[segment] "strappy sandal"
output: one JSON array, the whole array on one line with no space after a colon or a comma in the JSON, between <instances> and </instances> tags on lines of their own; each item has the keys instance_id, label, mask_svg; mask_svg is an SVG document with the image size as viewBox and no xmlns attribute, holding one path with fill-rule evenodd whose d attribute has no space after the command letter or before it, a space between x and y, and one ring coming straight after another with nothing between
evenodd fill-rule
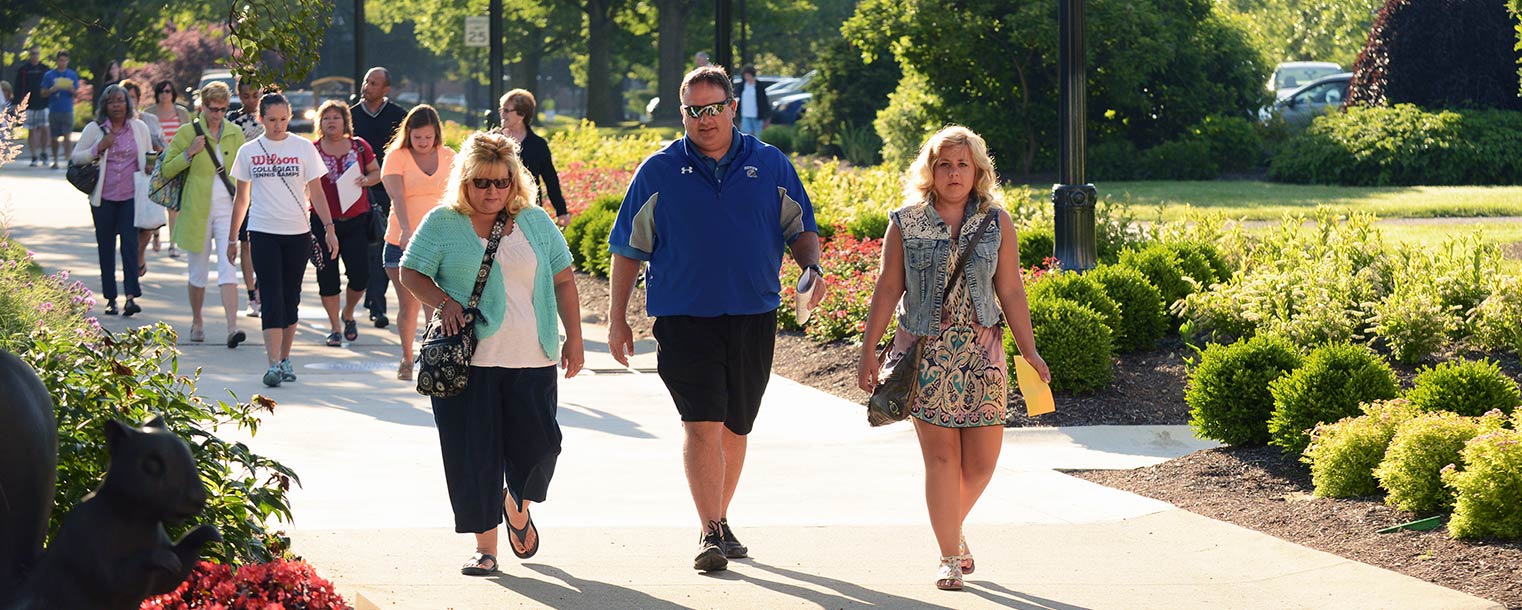
<instances>
[{"instance_id":1,"label":"strappy sandal","mask_svg":"<svg viewBox=\"0 0 1522 610\"><path fill-rule=\"evenodd\" d=\"M466 564L461 567L460 574L468 576L487 576L499 571L499 563L493 555L479 552L474 554ZM485 562L490 562L490 568L485 567Z\"/></svg>"},{"instance_id":2,"label":"strappy sandal","mask_svg":"<svg viewBox=\"0 0 1522 610\"><path fill-rule=\"evenodd\" d=\"M343 321L343 338L348 341L352 342L357 340L357 328L356 321L352 319Z\"/></svg>"},{"instance_id":3,"label":"strappy sandal","mask_svg":"<svg viewBox=\"0 0 1522 610\"><path fill-rule=\"evenodd\" d=\"M935 585L939 590L958 591L963 590L964 579L960 566L960 562L963 557L959 555L941 556L938 571L938 575Z\"/></svg>"},{"instance_id":4,"label":"strappy sandal","mask_svg":"<svg viewBox=\"0 0 1522 610\"><path fill-rule=\"evenodd\" d=\"M341 347L342 342L341 339L340 334L335 332L327 335L325 345L329 347Z\"/></svg>"},{"instance_id":5,"label":"strappy sandal","mask_svg":"<svg viewBox=\"0 0 1522 610\"><path fill-rule=\"evenodd\" d=\"M975 562L973 556L968 548L964 535L960 538L959 545L959 551L961 559L960 564L961 571L964 576L973 574L975 570Z\"/></svg>"},{"instance_id":6,"label":"strappy sandal","mask_svg":"<svg viewBox=\"0 0 1522 610\"><path fill-rule=\"evenodd\" d=\"M397 377L398 380L409 381L413 380L413 374L414 366L412 360L404 360L398 364Z\"/></svg>"},{"instance_id":7,"label":"strappy sandal","mask_svg":"<svg viewBox=\"0 0 1522 610\"><path fill-rule=\"evenodd\" d=\"M512 525L505 503L510 500L521 507L516 500L511 498L510 494L505 493L503 510L504 522L509 532L510 539L508 545L519 559L528 559L534 556L539 549L540 537L531 514L526 508L522 509L527 518L527 522L523 528L518 528ZM528 548L521 553L515 544L513 544L511 538L515 538ZM534 536L533 546L528 546L528 535L531 530Z\"/></svg>"}]
</instances>

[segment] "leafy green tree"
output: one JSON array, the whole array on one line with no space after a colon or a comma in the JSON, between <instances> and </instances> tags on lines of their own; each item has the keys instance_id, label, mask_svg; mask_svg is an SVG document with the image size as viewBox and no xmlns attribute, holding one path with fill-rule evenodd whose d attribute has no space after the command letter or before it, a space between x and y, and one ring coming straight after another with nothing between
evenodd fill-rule
<instances>
[{"instance_id":1,"label":"leafy green tree","mask_svg":"<svg viewBox=\"0 0 1522 610\"><path fill-rule=\"evenodd\" d=\"M1244 32L1267 66L1286 61L1330 61L1349 69L1367 38L1375 14L1382 4L1382 0L1224 0L1216 4L1216 9L1229 25Z\"/></svg>"},{"instance_id":2,"label":"leafy green tree","mask_svg":"<svg viewBox=\"0 0 1522 610\"><path fill-rule=\"evenodd\" d=\"M842 32L870 55L892 53L905 70L921 73L945 104L939 122L958 122L981 133L1007 166L1026 174L1053 166L1057 139L1058 23L1057 0L864 0ZM1241 33L1230 28L1213 12L1211 0L1091 0L1086 4L1090 141L1128 139L1142 149L1172 139L1208 115L1245 115L1261 105L1263 66Z\"/></svg>"},{"instance_id":3,"label":"leafy green tree","mask_svg":"<svg viewBox=\"0 0 1522 610\"><path fill-rule=\"evenodd\" d=\"M236 72L256 83L288 85L306 79L319 60L318 49L331 22L333 5L325 0L241 0L228 9L227 22L231 35L229 40L234 50L230 62Z\"/></svg>"},{"instance_id":4,"label":"leafy green tree","mask_svg":"<svg viewBox=\"0 0 1522 610\"><path fill-rule=\"evenodd\" d=\"M808 86L813 93L808 110L799 124L806 129L808 137L816 137L820 147L838 154L836 143L847 126L862 126L871 125L879 111L887 106L890 94L895 91L901 71L891 55L879 54L866 61L861 50L844 37L834 36L816 44L818 74Z\"/></svg>"}]
</instances>

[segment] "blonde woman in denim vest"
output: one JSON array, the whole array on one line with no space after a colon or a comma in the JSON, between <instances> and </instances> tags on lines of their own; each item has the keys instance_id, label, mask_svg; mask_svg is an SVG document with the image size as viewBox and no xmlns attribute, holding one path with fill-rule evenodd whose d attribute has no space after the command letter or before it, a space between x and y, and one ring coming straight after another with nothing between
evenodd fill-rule
<instances>
[{"instance_id":1,"label":"blonde woman in denim vest","mask_svg":"<svg viewBox=\"0 0 1522 610\"><path fill-rule=\"evenodd\" d=\"M1000 453L1008 400L1008 369L1002 344L1004 320L1008 320L1021 354L1047 380L1050 372L1035 347L1019 262L1018 242L1012 220L1002 207L993 163L983 139L969 129L951 125L930 137L905 175L905 205L892 213L884 242L881 269L869 312L858 368L859 387L870 393L878 383L879 369L874 351L897 305L898 324L892 350L898 354L906 352L919 337L927 337L922 356L916 367L919 382L909 408L926 464L926 502L941 556L935 586L945 590L961 590L964 575L972 573L976 565L962 535L963 521L991 479ZM973 234L990 214L996 219L976 245L962 277L944 302L940 301L950 274Z\"/></svg>"}]
</instances>

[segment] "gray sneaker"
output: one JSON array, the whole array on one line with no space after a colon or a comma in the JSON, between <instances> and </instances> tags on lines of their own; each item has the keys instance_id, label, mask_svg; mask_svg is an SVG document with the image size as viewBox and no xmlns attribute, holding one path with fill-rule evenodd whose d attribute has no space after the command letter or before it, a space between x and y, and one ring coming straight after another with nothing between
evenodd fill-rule
<instances>
[{"instance_id":1,"label":"gray sneaker","mask_svg":"<svg viewBox=\"0 0 1522 610\"><path fill-rule=\"evenodd\" d=\"M297 376L294 374L293 367L288 358L280 361L277 365L283 382L293 382L297 380Z\"/></svg>"},{"instance_id":2,"label":"gray sneaker","mask_svg":"<svg viewBox=\"0 0 1522 610\"><path fill-rule=\"evenodd\" d=\"M278 364L269 368L263 376L262 380L265 385L269 387L277 387L281 385L283 376Z\"/></svg>"}]
</instances>

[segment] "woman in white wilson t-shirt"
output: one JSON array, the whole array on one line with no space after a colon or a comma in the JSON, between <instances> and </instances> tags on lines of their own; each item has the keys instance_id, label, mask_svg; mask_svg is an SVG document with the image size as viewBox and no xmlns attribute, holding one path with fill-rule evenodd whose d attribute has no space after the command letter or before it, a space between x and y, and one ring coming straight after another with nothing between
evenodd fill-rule
<instances>
[{"instance_id":1,"label":"woman in white wilson t-shirt","mask_svg":"<svg viewBox=\"0 0 1522 610\"><path fill-rule=\"evenodd\" d=\"M260 98L259 111L265 134L241 146L229 174L238 182L228 243L237 244L237 229L247 215L252 263L260 282L262 323L269 367L262 380L270 388L296 379L289 357L296 329L301 287L309 257L313 249L309 212L315 212L326 228L327 249L335 259L340 250L320 179L327 171L315 148L305 139L291 137L287 128L292 115L289 101L280 93L267 93ZM229 261L236 260L237 245L229 245L226 254Z\"/></svg>"}]
</instances>

